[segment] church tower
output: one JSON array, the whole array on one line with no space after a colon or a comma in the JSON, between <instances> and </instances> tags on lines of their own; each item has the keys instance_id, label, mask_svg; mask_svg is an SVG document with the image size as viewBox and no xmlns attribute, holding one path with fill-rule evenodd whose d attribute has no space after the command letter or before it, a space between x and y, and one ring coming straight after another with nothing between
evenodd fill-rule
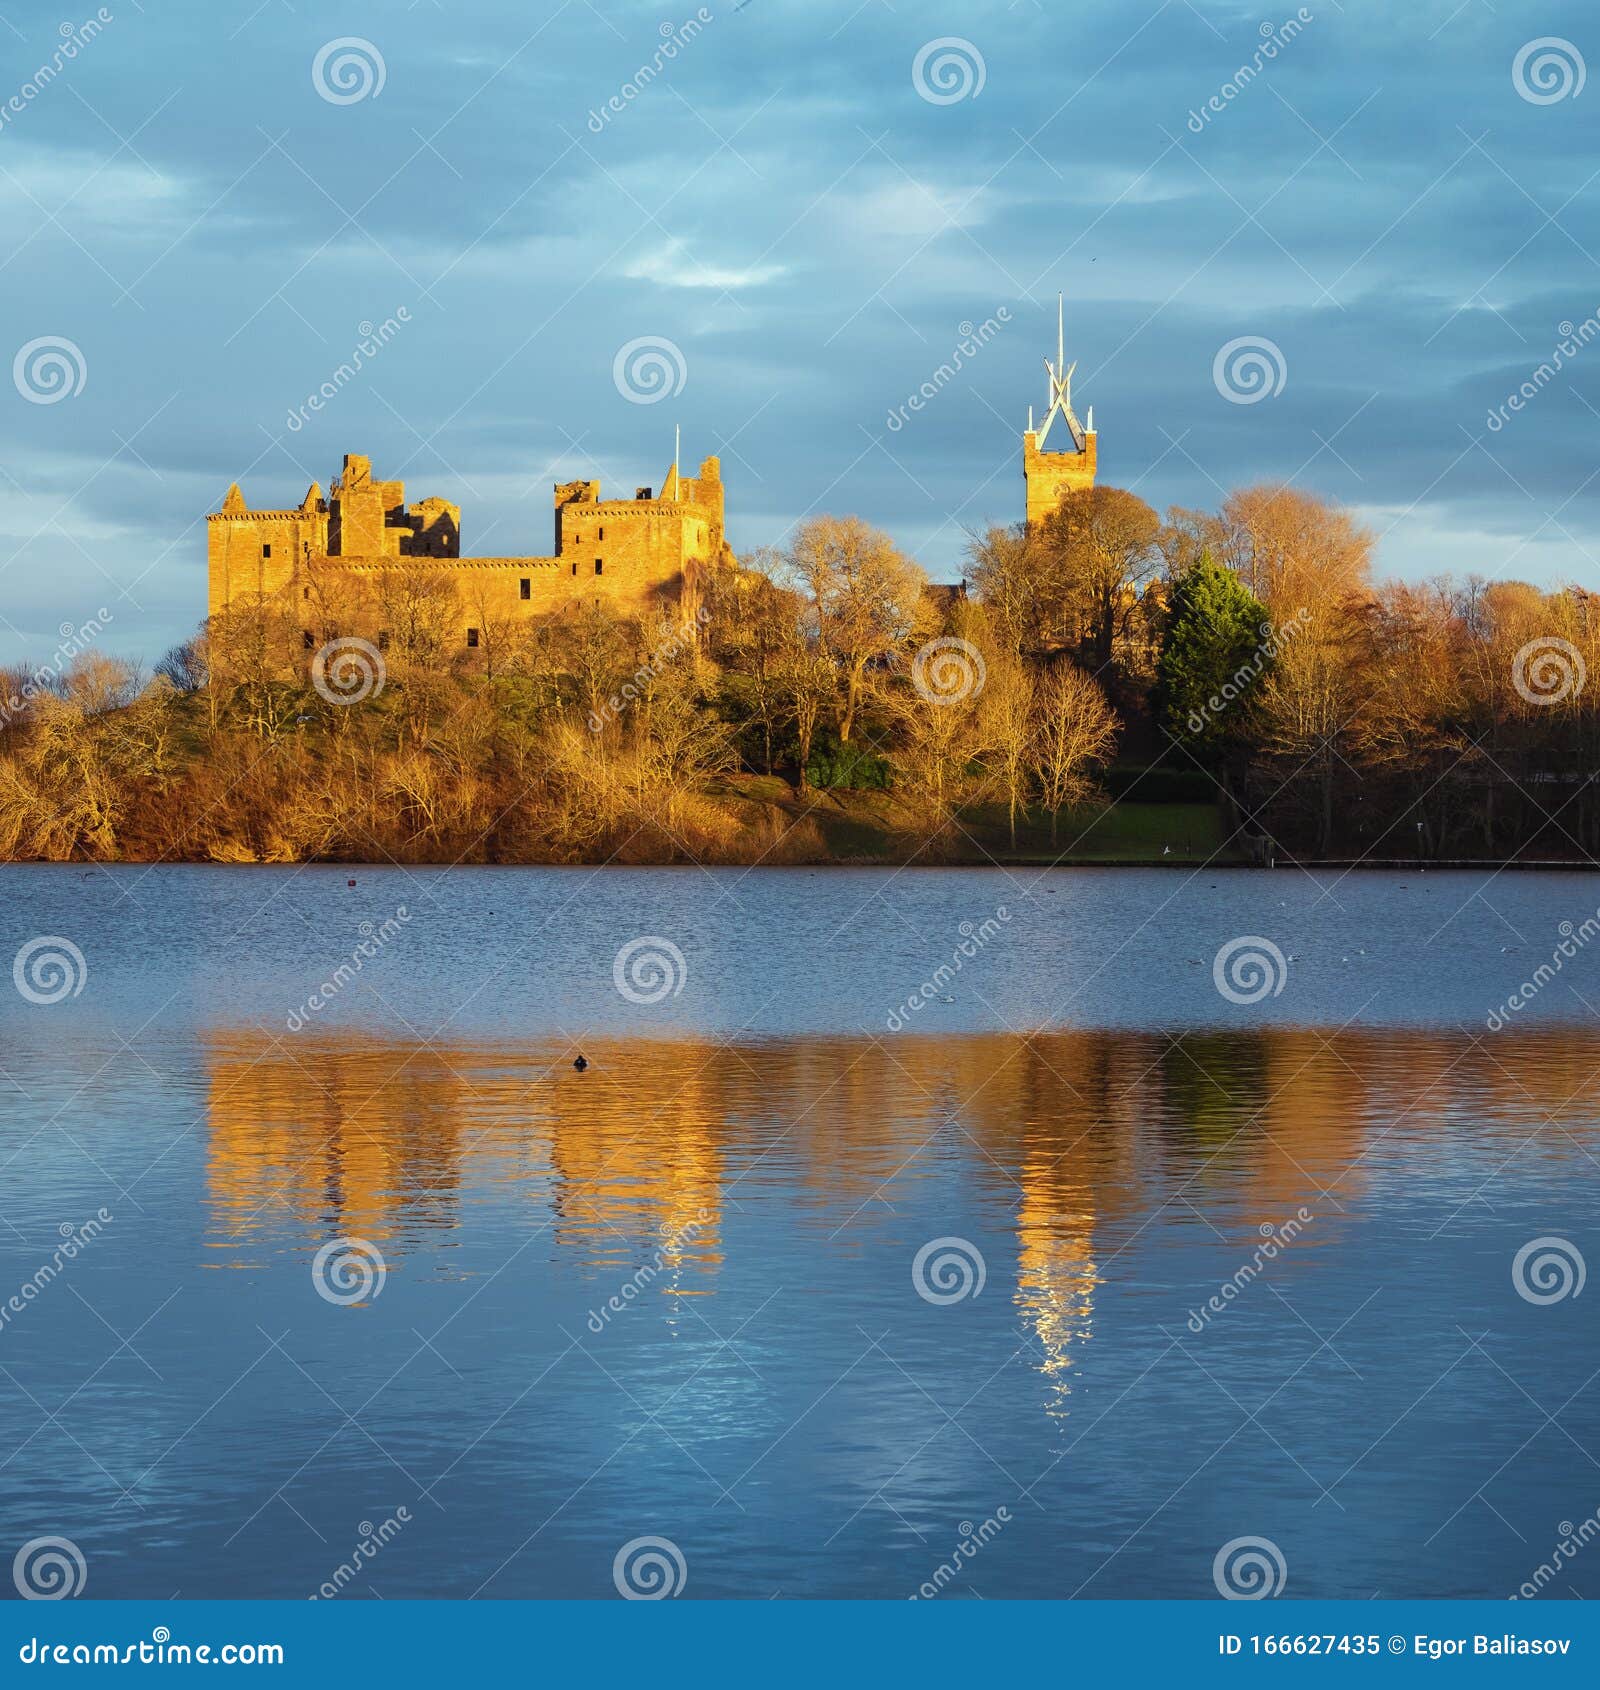
<instances>
[{"instance_id":1,"label":"church tower","mask_svg":"<svg viewBox=\"0 0 1600 1690\"><path fill-rule=\"evenodd\" d=\"M1025 516L1030 527L1050 514L1068 491L1094 486L1097 460L1093 410L1089 409L1087 429L1080 425L1071 405L1071 380L1077 363L1067 366L1064 355L1064 298L1058 295L1058 350L1056 363L1044 359L1049 379L1049 408L1042 428L1035 431L1031 406L1028 427L1023 436L1023 464L1026 497ZM1058 416L1062 419L1068 438L1056 451L1046 451L1046 443Z\"/></svg>"}]
</instances>

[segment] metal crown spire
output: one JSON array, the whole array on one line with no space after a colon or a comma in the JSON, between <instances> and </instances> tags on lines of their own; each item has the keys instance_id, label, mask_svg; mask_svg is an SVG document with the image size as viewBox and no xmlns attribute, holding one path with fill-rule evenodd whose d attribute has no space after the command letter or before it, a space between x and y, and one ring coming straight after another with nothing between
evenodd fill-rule
<instances>
[{"instance_id":1,"label":"metal crown spire","mask_svg":"<svg viewBox=\"0 0 1600 1690\"><path fill-rule=\"evenodd\" d=\"M1066 364L1064 350L1064 295L1058 295L1058 357L1053 365L1047 357L1044 361L1049 379L1050 406L1042 428L1037 435L1037 448L1043 449L1055 417L1059 414L1064 418L1073 442L1073 449L1079 452L1087 450L1085 433L1071 406L1071 379L1076 367L1075 361L1070 367Z\"/></svg>"}]
</instances>

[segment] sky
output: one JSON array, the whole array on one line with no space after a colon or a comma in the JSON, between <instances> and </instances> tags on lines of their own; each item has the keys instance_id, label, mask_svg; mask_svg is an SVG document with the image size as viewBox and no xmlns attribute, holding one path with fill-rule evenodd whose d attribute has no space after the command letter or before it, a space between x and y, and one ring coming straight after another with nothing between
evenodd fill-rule
<instances>
[{"instance_id":1,"label":"sky","mask_svg":"<svg viewBox=\"0 0 1600 1690\"><path fill-rule=\"evenodd\" d=\"M383 476L461 504L464 554L548 554L554 482L597 475L607 492L661 482L681 426L685 465L721 455L735 549L778 544L808 514L855 512L887 530L938 579L958 579L971 533L1021 516L1020 438L1030 404L1043 413L1061 291L1078 415L1094 406L1101 478L1166 506L1214 507L1231 487L1278 479L1355 505L1377 533L1380 572L1415 579L1442 571L1600 586L1600 106L1600 13L1569 0L1320 0L1263 11L1221 0L709 0L516 0L113 0L100 11L0 0L0 346L13 380L0 383L0 662L48 661L65 628L105 615L104 647L152 662L205 614L205 517L236 479L253 506L293 505L357 451ZM349 380L334 375L381 325L389 331Z\"/></svg>"}]
</instances>

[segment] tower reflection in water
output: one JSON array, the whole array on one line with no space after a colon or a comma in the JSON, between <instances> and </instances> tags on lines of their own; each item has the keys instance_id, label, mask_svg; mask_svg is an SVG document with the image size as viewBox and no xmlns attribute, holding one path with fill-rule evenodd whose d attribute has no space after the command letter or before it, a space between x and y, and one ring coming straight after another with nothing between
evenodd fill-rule
<instances>
[{"instance_id":1,"label":"tower reflection in water","mask_svg":"<svg viewBox=\"0 0 1600 1690\"><path fill-rule=\"evenodd\" d=\"M984 1235L991 1289L1013 1300L1055 1413L1064 1411L1095 1332L1096 1299L1132 1243L1150 1227L1188 1228L1203 1242L1269 1231L1305 1205L1319 1217L1293 1247L1311 1253L1338 1242L1341 1217L1362 1203L1370 1184L1426 1150L1435 1176L1450 1166L1449 1122L1467 1114L1511 1148L1542 1123L1539 1154L1588 1155L1600 1041L1567 1030L1478 1043L1444 1032L1264 1029L1248 1033L1160 1035L1076 1031L931 1039L799 1038L742 1046L690 1039L587 1044L590 1071L576 1074L565 1046L420 1045L354 1036L284 1039L220 1030L207 1039L207 1237L210 1265L245 1269L352 1234L378 1243L393 1270L425 1257L424 1271L445 1277L494 1271L489 1241L623 1276L653 1262L652 1288L674 1299L713 1293L726 1266L758 1271L760 1259L728 1263L726 1235L735 1222L752 1258L782 1247L789 1277L895 1244L966 1226ZM1011 1233L1010 1260L993 1243Z\"/></svg>"}]
</instances>

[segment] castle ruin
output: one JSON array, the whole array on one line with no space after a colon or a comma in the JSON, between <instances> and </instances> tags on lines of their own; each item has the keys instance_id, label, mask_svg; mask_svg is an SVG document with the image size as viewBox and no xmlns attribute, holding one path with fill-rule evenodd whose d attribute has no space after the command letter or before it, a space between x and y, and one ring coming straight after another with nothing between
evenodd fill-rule
<instances>
[{"instance_id":1,"label":"castle ruin","mask_svg":"<svg viewBox=\"0 0 1600 1690\"><path fill-rule=\"evenodd\" d=\"M660 491L641 486L631 499L602 499L599 480L577 480L555 485L553 553L546 556L462 556L460 506L433 496L408 505L403 481L375 479L369 457L348 454L326 498L316 483L293 509L251 509L236 482L208 521L209 614L253 603L292 604L312 598L311 577L320 571L369 583L389 570L424 569L454 578L463 608L461 638L466 647L478 644L468 618L526 619L549 613L582 598L602 599L623 614L691 613L701 568L724 556L724 493L718 457L704 459L695 478L682 477L674 460Z\"/></svg>"},{"instance_id":2,"label":"castle ruin","mask_svg":"<svg viewBox=\"0 0 1600 1690\"><path fill-rule=\"evenodd\" d=\"M290 606L312 597L311 577L323 570L356 584L372 584L388 571L422 568L454 578L462 608L461 643L475 647L484 617L513 622L545 615L584 598L603 601L623 615L693 614L704 566L731 560L724 533L725 499L718 457L704 459L695 478L680 475L676 454L660 491L640 486L631 499L603 499L599 480L575 480L554 485L553 551L549 556L462 556L460 506L433 496L408 505L403 481L375 479L369 457L351 454L325 497L315 482L295 509L251 509L236 482L230 487L220 509L208 516L209 615L254 603ZM1022 439L1026 523L1042 523L1068 492L1095 485L1098 446L1091 407L1086 428L1072 409L1071 382L1075 368L1064 357L1064 304L1058 303L1058 358L1044 361L1049 380L1049 409L1036 430L1032 410ZM1046 449L1058 418L1068 438L1054 450Z\"/></svg>"}]
</instances>

